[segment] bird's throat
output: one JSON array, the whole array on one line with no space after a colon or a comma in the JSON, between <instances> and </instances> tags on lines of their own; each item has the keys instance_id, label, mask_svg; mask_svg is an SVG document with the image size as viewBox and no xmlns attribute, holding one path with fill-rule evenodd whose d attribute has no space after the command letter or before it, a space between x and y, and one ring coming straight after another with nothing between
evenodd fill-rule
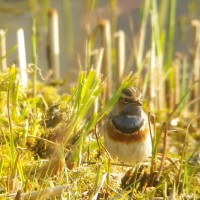
<instances>
[{"instance_id":1,"label":"bird's throat","mask_svg":"<svg viewBox=\"0 0 200 200\"><path fill-rule=\"evenodd\" d=\"M112 118L112 122L115 128L119 131L126 134L130 134L139 130L142 126L144 122L144 120L141 116L131 115L118 115Z\"/></svg>"}]
</instances>

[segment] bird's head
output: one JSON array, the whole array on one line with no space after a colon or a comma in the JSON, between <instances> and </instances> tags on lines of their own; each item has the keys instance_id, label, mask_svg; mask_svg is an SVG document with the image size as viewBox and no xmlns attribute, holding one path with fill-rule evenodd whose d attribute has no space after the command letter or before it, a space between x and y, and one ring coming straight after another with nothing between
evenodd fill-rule
<instances>
[{"instance_id":1,"label":"bird's head","mask_svg":"<svg viewBox=\"0 0 200 200\"><path fill-rule=\"evenodd\" d=\"M141 114L142 104L142 94L137 88L133 87L129 87L124 89L123 89L120 96L118 100L118 109L120 114L125 115L139 115Z\"/></svg>"}]
</instances>

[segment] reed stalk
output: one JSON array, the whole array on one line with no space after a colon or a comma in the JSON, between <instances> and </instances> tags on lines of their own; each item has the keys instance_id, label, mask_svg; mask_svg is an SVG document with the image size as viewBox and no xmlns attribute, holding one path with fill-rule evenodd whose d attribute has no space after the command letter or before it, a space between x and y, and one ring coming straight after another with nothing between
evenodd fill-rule
<instances>
[{"instance_id":1,"label":"reed stalk","mask_svg":"<svg viewBox=\"0 0 200 200\"><path fill-rule=\"evenodd\" d=\"M160 109L164 108L165 104L165 87L163 79L164 79L163 74L163 70L164 44L163 40L165 36L163 32L163 24L164 22L159 20L158 13L158 8L157 1L156 0L152 1L151 24L152 29L151 48L151 53L152 57L151 58L151 62L150 79L150 86L151 104L151 108L153 103L154 105L152 106L156 108L154 109ZM162 17L165 18L165 17L166 16Z\"/></svg>"},{"instance_id":2,"label":"reed stalk","mask_svg":"<svg viewBox=\"0 0 200 200\"><path fill-rule=\"evenodd\" d=\"M41 1L41 5L42 9L41 7L42 17L42 27L44 27L46 32L46 26L47 28L48 22L48 12L49 4L49 0L43 0Z\"/></svg>"},{"instance_id":3,"label":"reed stalk","mask_svg":"<svg viewBox=\"0 0 200 200\"><path fill-rule=\"evenodd\" d=\"M71 6L71 1L69 1L63 0L64 16L64 24L66 37L65 38L67 42L66 43L67 54L70 55L72 55L74 51L74 41L73 24L74 22L73 21L71 9L72 9Z\"/></svg>"},{"instance_id":4,"label":"reed stalk","mask_svg":"<svg viewBox=\"0 0 200 200\"><path fill-rule=\"evenodd\" d=\"M92 52L91 59L91 66L96 70L97 76L101 76L100 75L102 64L103 55L104 51L102 47L100 50L96 50ZM98 96L95 100L94 105L94 112L97 112L99 108L99 98Z\"/></svg>"},{"instance_id":5,"label":"reed stalk","mask_svg":"<svg viewBox=\"0 0 200 200\"><path fill-rule=\"evenodd\" d=\"M146 29L149 15L149 11L151 3L151 1L149 0L145 0L144 3L143 9L142 12L142 17L141 17L142 19L140 29L139 43L137 49L135 49L136 59L136 65L139 70L141 68L144 55L144 51L146 35Z\"/></svg>"},{"instance_id":6,"label":"reed stalk","mask_svg":"<svg viewBox=\"0 0 200 200\"><path fill-rule=\"evenodd\" d=\"M86 11L93 11L91 10L95 9L96 5L98 1L99 0L87 0L86 3Z\"/></svg>"},{"instance_id":7,"label":"reed stalk","mask_svg":"<svg viewBox=\"0 0 200 200\"><path fill-rule=\"evenodd\" d=\"M149 68L149 74L148 72L149 76L149 106L150 110L154 110L156 106L156 85L157 87L156 80L156 56L155 51L156 53L155 39L153 34L152 33L151 40L151 58ZM152 18L152 26L154 26L154 23ZM153 16L152 17L153 19Z\"/></svg>"},{"instance_id":8,"label":"reed stalk","mask_svg":"<svg viewBox=\"0 0 200 200\"><path fill-rule=\"evenodd\" d=\"M10 107L10 91L8 88L7 93L7 115L8 119L9 133L10 134L9 137L10 154L11 166L11 167L13 171L15 156L15 152L16 154L15 150L14 135L13 130L12 126L13 127L11 116Z\"/></svg>"},{"instance_id":9,"label":"reed stalk","mask_svg":"<svg viewBox=\"0 0 200 200\"><path fill-rule=\"evenodd\" d=\"M167 150L168 133L168 123L165 121L163 124L163 131L164 133L163 144L162 157L160 167L158 173L156 177L156 178L157 183L160 179L162 172L163 171L166 158Z\"/></svg>"},{"instance_id":10,"label":"reed stalk","mask_svg":"<svg viewBox=\"0 0 200 200\"><path fill-rule=\"evenodd\" d=\"M28 78L26 66L26 52L25 47L24 32L22 28L18 29L17 33L18 49L19 66L20 70L20 82L23 87L26 88L28 83Z\"/></svg>"},{"instance_id":11,"label":"reed stalk","mask_svg":"<svg viewBox=\"0 0 200 200\"><path fill-rule=\"evenodd\" d=\"M114 36L115 36L115 41L116 57L116 73L115 75L116 79L115 77L116 83L116 88L118 88L120 86L122 79L125 67L125 53L126 55L125 46L125 35L123 31L119 31L117 32L116 32Z\"/></svg>"},{"instance_id":12,"label":"reed stalk","mask_svg":"<svg viewBox=\"0 0 200 200\"><path fill-rule=\"evenodd\" d=\"M5 72L6 70L7 64L7 60L5 56L6 54L6 31L4 29L0 29L0 68L1 72Z\"/></svg>"},{"instance_id":13,"label":"reed stalk","mask_svg":"<svg viewBox=\"0 0 200 200\"><path fill-rule=\"evenodd\" d=\"M57 79L61 78L60 77L60 66L59 57L60 53L59 40L59 29L58 14L56 10L55 9L51 9L48 14L49 18L48 23L49 21L48 28L48 36L49 54L49 66L52 71L53 71L52 78Z\"/></svg>"},{"instance_id":14,"label":"reed stalk","mask_svg":"<svg viewBox=\"0 0 200 200\"><path fill-rule=\"evenodd\" d=\"M163 31L163 35L164 33L164 28L166 24L167 17L169 5L169 1L162 0L160 4L159 11L158 10L159 21L160 29L162 29Z\"/></svg>"},{"instance_id":15,"label":"reed stalk","mask_svg":"<svg viewBox=\"0 0 200 200\"><path fill-rule=\"evenodd\" d=\"M101 48L98 50L96 49L92 51L91 55L91 59L90 64L91 62L91 67L94 68L98 76L99 74L100 76L102 64L103 54L104 51L103 48Z\"/></svg>"},{"instance_id":16,"label":"reed stalk","mask_svg":"<svg viewBox=\"0 0 200 200\"><path fill-rule=\"evenodd\" d=\"M173 107L179 103L180 99L180 87L181 89L180 84L180 62L179 60L175 60L174 65L174 69L173 67L174 73L174 105Z\"/></svg>"},{"instance_id":17,"label":"reed stalk","mask_svg":"<svg viewBox=\"0 0 200 200\"><path fill-rule=\"evenodd\" d=\"M195 85L192 98L195 98L200 97L200 21L194 20L192 22L194 38L193 45L194 56L193 60L194 68L192 78L193 81L196 82L196 85ZM193 109L196 114L199 113L200 113L200 101L198 101L194 104ZM200 120L198 117L198 120L196 121L196 125L199 129L200 127Z\"/></svg>"},{"instance_id":18,"label":"reed stalk","mask_svg":"<svg viewBox=\"0 0 200 200\"><path fill-rule=\"evenodd\" d=\"M180 88L181 86L179 98L182 99L182 96L183 98L185 91L188 89L187 80L188 82L187 77L187 73L188 67L187 69L188 63L186 57L183 57L183 59L181 63L182 72L181 73L181 78L182 76L181 81L181 83ZM185 110L186 115L187 115L189 110L188 109L187 107ZM181 106L181 111L183 108L183 106Z\"/></svg>"},{"instance_id":19,"label":"reed stalk","mask_svg":"<svg viewBox=\"0 0 200 200\"><path fill-rule=\"evenodd\" d=\"M176 4L177 0L170 0L169 13L169 28L168 35L169 33L168 40L169 40L168 43L167 60L168 66L171 62L172 64L174 49L174 38L175 32L174 32L176 12Z\"/></svg>"},{"instance_id":20,"label":"reed stalk","mask_svg":"<svg viewBox=\"0 0 200 200\"><path fill-rule=\"evenodd\" d=\"M32 49L32 55L33 71L33 97L36 97L37 89L37 84L36 86L37 82L37 46L36 42L37 44L36 33L36 19L33 20L32 29L31 41Z\"/></svg>"},{"instance_id":21,"label":"reed stalk","mask_svg":"<svg viewBox=\"0 0 200 200\"><path fill-rule=\"evenodd\" d=\"M118 1L116 0L109 0L110 5L111 17L111 31L113 34L116 30L117 24L117 12L116 12L118 8Z\"/></svg>"},{"instance_id":22,"label":"reed stalk","mask_svg":"<svg viewBox=\"0 0 200 200\"><path fill-rule=\"evenodd\" d=\"M111 93L112 84L111 69L111 31L110 22L107 20L103 19L99 22L100 36L101 46L104 50L104 52L102 64L103 68L102 69L104 77L106 80L105 98L105 101L107 101Z\"/></svg>"}]
</instances>

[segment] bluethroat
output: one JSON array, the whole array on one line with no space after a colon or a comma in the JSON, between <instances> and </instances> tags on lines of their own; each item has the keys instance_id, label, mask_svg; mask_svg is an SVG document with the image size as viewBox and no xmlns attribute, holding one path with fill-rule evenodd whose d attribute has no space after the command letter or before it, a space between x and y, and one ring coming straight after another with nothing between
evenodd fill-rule
<instances>
[{"instance_id":1,"label":"bluethroat","mask_svg":"<svg viewBox=\"0 0 200 200\"><path fill-rule=\"evenodd\" d=\"M106 128L104 136L104 140L105 146L108 151L112 157L117 157L123 162L132 164L143 161L151 156L152 150L152 142L148 120L147 114L143 111L142 106L142 94L137 88L133 87L123 89L118 100L116 107L108 116L106 123Z\"/></svg>"}]
</instances>

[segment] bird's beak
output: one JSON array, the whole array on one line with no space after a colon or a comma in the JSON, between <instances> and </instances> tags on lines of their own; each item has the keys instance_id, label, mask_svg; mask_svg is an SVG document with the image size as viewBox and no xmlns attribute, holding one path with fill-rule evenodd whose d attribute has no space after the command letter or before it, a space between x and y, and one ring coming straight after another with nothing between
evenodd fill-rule
<instances>
[{"instance_id":1,"label":"bird's beak","mask_svg":"<svg viewBox=\"0 0 200 200\"><path fill-rule=\"evenodd\" d=\"M141 113L142 106L140 105L143 105L139 102L134 102L130 103L126 105L124 105L124 106L120 112L120 114L127 115L140 115Z\"/></svg>"},{"instance_id":2,"label":"bird's beak","mask_svg":"<svg viewBox=\"0 0 200 200\"><path fill-rule=\"evenodd\" d=\"M142 106L142 102L138 101L136 101L131 104L138 106Z\"/></svg>"}]
</instances>

